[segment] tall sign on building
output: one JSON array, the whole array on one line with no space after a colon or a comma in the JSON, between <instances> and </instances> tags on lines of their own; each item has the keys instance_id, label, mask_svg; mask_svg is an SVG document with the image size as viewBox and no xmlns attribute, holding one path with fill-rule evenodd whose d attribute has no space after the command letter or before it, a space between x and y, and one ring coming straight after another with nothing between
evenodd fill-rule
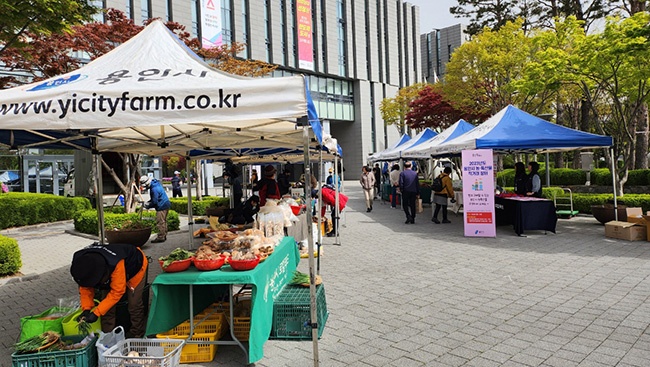
<instances>
[{"instance_id":1,"label":"tall sign on building","mask_svg":"<svg viewBox=\"0 0 650 367\"><path fill-rule=\"evenodd\" d=\"M310 70L314 70L313 50L312 29L311 0L297 0L296 4L297 8L296 12L297 24L298 54L299 68Z\"/></svg>"},{"instance_id":2,"label":"tall sign on building","mask_svg":"<svg viewBox=\"0 0 650 367\"><path fill-rule=\"evenodd\" d=\"M204 49L209 49L220 46L223 41L221 10L221 0L201 0L201 47Z\"/></svg>"}]
</instances>

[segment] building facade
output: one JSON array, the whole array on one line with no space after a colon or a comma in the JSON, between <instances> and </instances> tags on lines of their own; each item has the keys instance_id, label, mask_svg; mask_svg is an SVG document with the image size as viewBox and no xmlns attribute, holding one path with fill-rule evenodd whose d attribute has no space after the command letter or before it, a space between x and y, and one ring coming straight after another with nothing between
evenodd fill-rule
<instances>
[{"instance_id":1,"label":"building facade","mask_svg":"<svg viewBox=\"0 0 650 367\"><path fill-rule=\"evenodd\" d=\"M421 56L421 61L423 77L427 83L434 83L439 79L443 79L445 74L446 64L450 61L453 51L464 43L470 40L470 36L467 34L465 25L457 24L452 26L440 29L436 29L428 33L422 34L420 37L422 51Z\"/></svg>"},{"instance_id":2,"label":"building facade","mask_svg":"<svg viewBox=\"0 0 650 367\"><path fill-rule=\"evenodd\" d=\"M264 61L278 66L274 76L302 74L308 78L310 89L320 117L342 147L345 167L361 167L369 154L384 149L401 134L394 126L386 126L379 111L380 102L385 98L394 97L399 88L423 81L420 53L419 8L401 0L204 0L209 5L220 6L224 42L238 42L247 45L238 57ZM195 36L201 35L201 0L102 0L100 7L120 9L138 25L148 18L159 18L180 23ZM310 28L313 65L306 67L301 63L303 56L300 42L304 40L304 19L299 19L297 15L311 12Z\"/></svg>"}]
</instances>

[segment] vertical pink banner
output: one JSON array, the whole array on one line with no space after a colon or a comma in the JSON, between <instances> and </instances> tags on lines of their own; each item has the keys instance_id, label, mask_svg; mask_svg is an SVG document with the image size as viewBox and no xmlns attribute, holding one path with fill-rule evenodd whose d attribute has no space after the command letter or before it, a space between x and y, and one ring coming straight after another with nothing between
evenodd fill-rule
<instances>
[{"instance_id":1,"label":"vertical pink banner","mask_svg":"<svg viewBox=\"0 0 650 367\"><path fill-rule=\"evenodd\" d=\"M312 29L311 0L297 0L296 4L297 10L296 9L297 26L298 54L299 68L311 70L314 70L313 52Z\"/></svg>"},{"instance_id":2,"label":"vertical pink banner","mask_svg":"<svg viewBox=\"0 0 650 367\"><path fill-rule=\"evenodd\" d=\"M496 226L494 200L495 185L494 187L493 152L491 149L483 150L466 150L462 151L462 170L463 192L464 224L464 235L468 237L496 237Z\"/></svg>"}]
</instances>

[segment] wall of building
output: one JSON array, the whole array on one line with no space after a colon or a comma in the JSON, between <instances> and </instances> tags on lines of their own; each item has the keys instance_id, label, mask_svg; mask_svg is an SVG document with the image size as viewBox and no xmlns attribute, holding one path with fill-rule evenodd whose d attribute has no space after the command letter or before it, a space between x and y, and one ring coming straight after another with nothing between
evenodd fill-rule
<instances>
[{"instance_id":1,"label":"wall of building","mask_svg":"<svg viewBox=\"0 0 650 367\"><path fill-rule=\"evenodd\" d=\"M450 60L454 50L469 40L469 36L466 32L466 26L461 24L457 24L420 35L420 43L422 48L421 57L422 73L426 81L431 83L435 82L435 78L443 79L446 69L446 65Z\"/></svg>"},{"instance_id":2,"label":"wall of building","mask_svg":"<svg viewBox=\"0 0 650 367\"><path fill-rule=\"evenodd\" d=\"M395 127L386 127L379 112L379 106L383 98L393 97L399 88L423 81L419 41L419 8L401 0L311 0L312 9L313 45L317 51L314 56L314 71L297 69L295 18L295 0L229 0L232 39L237 42L245 42L244 33L248 35L248 50L238 55L276 64L285 71L340 79L353 82L354 116L352 121L340 120L329 120L334 138L338 138L347 161L360 165L365 162L367 155L390 145L399 134L389 133ZM171 0L172 20L184 25L190 33L196 30L195 8L197 0ZM151 0L150 16L167 20L168 0ZM130 15L137 24L142 24L142 0L134 0ZM106 6L127 12L127 0L106 0ZM345 29L344 54L340 53L339 32L342 25ZM339 66L344 60L345 68ZM267 53L268 46L272 52Z\"/></svg>"}]
</instances>

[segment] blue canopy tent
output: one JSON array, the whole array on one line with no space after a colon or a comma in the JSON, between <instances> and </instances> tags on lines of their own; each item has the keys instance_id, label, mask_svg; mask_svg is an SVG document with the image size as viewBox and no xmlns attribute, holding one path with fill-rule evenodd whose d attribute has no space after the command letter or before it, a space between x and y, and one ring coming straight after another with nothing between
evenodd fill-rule
<instances>
[{"instance_id":1,"label":"blue canopy tent","mask_svg":"<svg viewBox=\"0 0 650 367\"><path fill-rule=\"evenodd\" d=\"M423 159L431 157L432 147L437 146L457 137L475 128L473 125L461 119L446 129L444 131L428 140L416 145L409 147L401 152L403 158L414 159Z\"/></svg>"},{"instance_id":2,"label":"blue canopy tent","mask_svg":"<svg viewBox=\"0 0 650 367\"><path fill-rule=\"evenodd\" d=\"M417 135L408 141L393 149L382 153L380 158L387 161L400 159L401 158L406 158L403 154L404 151L410 148L415 147L435 137L438 133L428 127L421 132Z\"/></svg>"},{"instance_id":3,"label":"blue canopy tent","mask_svg":"<svg viewBox=\"0 0 650 367\"><path fill-rule=\"evenodd\" d=\"M405 134L400 137L400 138L397 142L388 148L382 151L378 152L376 152L368 157L368 162L372 163L383 160L382 158L382 154L386 152L388 152L404 144L410 140L411 138L409 135Z\"/></svg>"},{"instance_id":4,"label":"blue canopy tent","mask_svg":"<svg viewBox=\"0 0 650 367\"><path fill-rule=\"evenodd\" d=\"M458 154L463 150L474 149L492 149L496 152L525 152L536 153L566 151L609 147L614 143L611 137L593 134L569 128L552 123L525 112L513 106L509 105L477 127L464 134L437 146L432 147L431 154L435 156Z\"/></svg>"}]
</instances>

